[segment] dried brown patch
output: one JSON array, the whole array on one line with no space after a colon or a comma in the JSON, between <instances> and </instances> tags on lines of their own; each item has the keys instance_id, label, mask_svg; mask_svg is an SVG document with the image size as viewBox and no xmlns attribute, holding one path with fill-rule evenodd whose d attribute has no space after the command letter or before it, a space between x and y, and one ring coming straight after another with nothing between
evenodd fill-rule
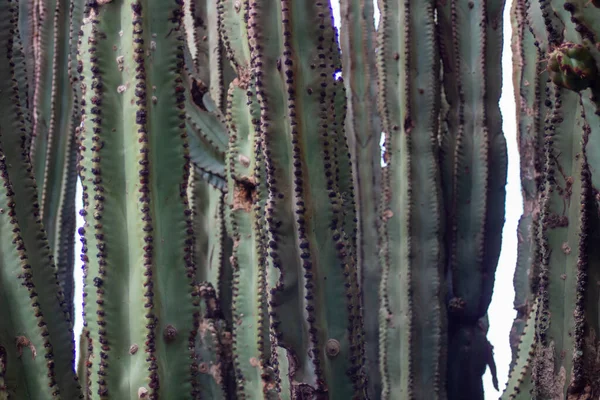
<instances>
[{"instance_id":1,"label":"dried brown patch","mask_svg":"<svg viewBox=\"0 0 600 400\"><path fill-rule=\"evenodd\" d=\"M250 213L253 204L256 200L256 182L254 178L250 177L242 177L241 179L237 179L234 186L233 203L233 210L242 209Z\"/></svg>"},{"instance_id":2,"label":"dried brown patch","mask_svg":"<svg viewBox=\"0 0 600 400\"><path fill-rule=\"evenodd\" d=\"M553 342L547 347L541 346L537 346L535 352L535 360L533 364L532 371L535 383L535 394L534 398L540 398L552 400L565 400L564 391L566 380L566 370L562 365L556 374L554 369L555 357L555 350Z\"/></svg>"},{"instance_id":3,"label":"dried brown patch","mask_svg":"<svg viewBox=\"0 0 600 400\"><path fill-rule=\"evenodd\" d=\"M22 352L24 347L28 347L30 350L32 354L32 358L35 359L37 355L37 352L35 347L27 337L23 336L17 336L16 339L16 344L19 355L20 356L22 356Z\"/></svg>"}]
</instances>

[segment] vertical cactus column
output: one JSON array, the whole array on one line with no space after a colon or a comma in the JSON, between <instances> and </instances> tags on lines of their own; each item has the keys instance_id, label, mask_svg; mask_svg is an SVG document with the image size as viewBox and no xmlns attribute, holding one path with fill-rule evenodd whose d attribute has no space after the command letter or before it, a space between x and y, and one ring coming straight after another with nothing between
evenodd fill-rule
<instances>
[{"instance_id":1,"label":"vertical cactus column","mask_svg":"<svg viewBox=\"0 0 600 400\"><path fill-rule=\"evenodd\" d=\"M511 14L513 25L513 54L515 98L518 111L517 115L518 139L520 156L521 178L524 211L518 226L518 241L517 264L514 277L515 297L514 304L517 314L511 333L511 345L513 349L513 363L517 354L517 346L533 304L539 282L539 269L540 257L537 239L540 227L539 223L541 202L539 189L542 182L544 165L543 138L544 117L549 111L546 101L547 92L546 85L548 78L542 50L546 45L538 41L537 47L534 43L536 39L530 29L530 20L536 16L528 13L528 2L521 0L513 3ZM527 322L528 326L534 325Z\"/></svg>"},{"instance_id":2,"label":"vertical cactus column","mask_svg":"<svg viewBox=\"0 0 600 400\"><path fill-rule=\"evenodd\" d=\"M74 354L72 326L67 305L59 285L51 250L42 224L38 194L29 153L31 126L23 106L27 97L27 69L18 25L19 5L16 1L0 1L0 93L0 105L3 111L0 115L0 317L0 399L18 398L45 399L56 397L72 399L81 398L80 388L73 370Z\"/></svg>"},{"instance_id":3,"label":"vertical cactus column","mask_svg":"<svg viewBox=\"0 0 600 400\"><path fill-rule=\"evenodd\" d=\"M376 107L377 73L375 63L375 43L374 6L372 1L344 0L340 2L341 14L341 32L340 39L342 50L343 74L347 99L347 114L345 127L352 159L353 173L356 196L358 222L357 241L357 264L362 292L362 305L364 310L378 310L380 303L379 292L372 289L379 287L381 279L381 267L379 253L381 244L378 233L380 221L379 207L380 203L381 165L381 127ZM380 397L381 389L381 381L379 367L379 316L377 312L366 312L364 316L366 356L366 369L368 376L369 397L374 400Z\"/></svg>"},{"instance_id":4,"label":"vertical cactus column","mask_svg":"<svg viewBox=\"0 0 600 400\"><path fill-rule=\"evenodd\" d=\"M480 378L488 365L493 366L492 348L485 337L484 320L492 295L496 268L500 251L502 230L504 223L505 188L507 169L507 152L499 106L502 79L501 66L504 0L471 1L451 1L438 8L439 24L443 33L441 42L444 71L444 93L449 109L445 117L441 141L445 211L448 216L446 231L448 325L448 396L452 399L483 398L483 389ZM470 383L465 387L464 380Z\"/></svg>"},{"instance_id":5,"label":"vertical cactus column","mask_svg":"<svg viewBox=\"0 0 600 400\"><path fill-rule=\"evenodd\" d=\"M381 288L380 346L383 398L428 398L475 399L484 398L481 378L488 364L493 367L492 349L486 338L486 313L491 298L503 227L506 174L506 144L502 134L499 107L503 1L464 1L444 2L384 1L378 36L379 103L385 138L382 210L383 273Z\"/></svg>"},{"instance_id":6,"label":"vertical cactus column","mask_svg":"<svg viewBox=\"0 0 600 400\"><path fill-rule=\"evenodd\" d=\"M77 37L83 14L83 0L45 0L40 2L22 1L30 8L36 8L39 13L39 26L35 23L31 23L23 40L36 47L35 59L28 67L37 69L35 79L32 83L35 95L32 100L33 122L33 131L30 153L38 187L42 218L57 265L60 283L65 295L65 300L70 304L70 314L74 312L73 304L74 286L73 274L74 262L75 205L76 167L77 154L76 145L76 129L80 122L79 100L81 96L78 81L76 50L77 52ZM20 15L21 19L31 22L25 15ZM35 41L29 37L35 35Z\"/></svg>"},{"instance_id":7,"label":"vertical cactus column","mask_svg":"<svg viewBox=\"0 0 600 400\"><path fill-rule=\"evenodd\" d=\"M379 104L385 138L384 160L388 163L383 172L382 215L382 263L380 327L380 358L383 399L445 399L445 309L442 296L444 263L443 216L440 169L438 165L437 135L440 104L440 66L436 28L434 19L435 1L383 1L380 6L381 16L378 37Z\"/></svg>"},{"instance_id":8,"label":"vertical cactus column","mask_svg":"<svg viewBox=\"0 0 600 400\"><path fill-rule=\"evenodd\" d=\"M193 234L187 191L190 164L186 130L185 97L183 80L184 56L183 4L181 0L119 1L89 0L86 6L79 51L81 66L84 109L80 134L80 165L84 194L83 259L85 263L84 300L85 324L90 333L87 365L88 397L101 398L195 399L198 388L192 378L197 368L193 353L199 315L199 301L194 283L194 266L192 258Z\"/></svg>"},{"instance_id":9,"label":"vertical cactus column","mask_svg":"<svg viewBox=\"0 0 600 400\"><path fill-rule=\"evenodd\" d=\"M247 11L252 65L256 78L256 90L260 108L260 129L266 166L268 193L266 212L268 239L271 329L275 356L274 370L278 373L283 398L302 398L365 399L364 352L364 336L356 264L356 220L350 160L344 134L345 103L344 86L335 76L340 71L341 63L329 2L300 3L264 0L247 3Z\"/></svg>"},{"instance_id":10,"label":"vertical cactus column","mask_svg":"<svg viewBox=\"0 0 600 400\"><path fill-rule=\"evenodd\" d=\"M600 279L600 256L596 244L599 236L600 220L598 203L599 163L597 153L600 143L597 133L600 120L598 113L598 62L600 58L596 47L600 12L593 2L575 1L564 2L535 0L522 3L521 14L527 30L519 39L522 45L536 46L535 50L522 51L523 61L515 66L523 81L537 72L538 80L533 80L534 91L522 90L522 95L534 104L540 104L536 108L519 110L521 120L533 119L528 126L530 135L543 143L540 195L535 205L540 215L535 240L536 251L539 255L539 264L530 265L534 284L530 289L539 304L530 317L522 337L516 363L524 367L518 380L512 374L504 398L528 398L547 399L561 397L575 398L594 397L599 394L596 379L599 364L597 360L598 302L600 295L597 283ZM527 330L533 322L535 327L532 344ZM538 62L547 71L539 71Z\"/></svg>"}]
</instances>

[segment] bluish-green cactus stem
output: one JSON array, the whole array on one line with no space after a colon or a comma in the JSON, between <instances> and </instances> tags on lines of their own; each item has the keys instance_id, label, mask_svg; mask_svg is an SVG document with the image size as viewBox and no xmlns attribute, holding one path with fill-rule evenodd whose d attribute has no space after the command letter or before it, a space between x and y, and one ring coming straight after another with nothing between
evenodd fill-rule
<instances>
[{"instance_id":1,"label":"bluish-green cactus stem","mask_svg":"<svg viewBox=\"0 0 600 400\"><path fill-rule=\"evenodd\" d=\"M84 189L84 216L87 222L82 231L85 248L85 324L90 333L88 373L88 396L94 399L147 397L151 399L194 399L199 389L192 378L197 370L193 352L199 320L199 299L194 285L195 269L192 257L193 231L187 192L190 164L186 128L185 103L186 94L183 81L184 55L183 2L179 0L122 1L90 0L86 6L78 57L82 64L83 114L80 135L81 178Z\"/></svg>"},{"instance_id":2,"label":"bluish-green cactus stem","mask_svg":"<svg viewBox=\"0 0 600 400\"><path fill-rule=\"evenodd\" d=\"M257 133L258 105L249 73L235 79L230 86L227 104L228 112L227 116L230 135L230 144L227 156L228 193L227 200L229 207L229 231L233 241L232 265L233 269L233 294L232 305L234 365L238 397L242 399L265 398L275 398L275 381L269 365L271 352L269 333L269 323L267 303L266 236L262 222L264 218L265 192L264 167L260 137Z\"/></svg>"},{"instance_id":3,"label":"bluish-green cactus stem","mask_svg":"<svg viewBox=\"0 0 600 400\"><path fill-rule=\"evenodd\" d=\"M73 370L74 354L72 323L69 314L69 308L59 287L51 250L42 224L37 189L29 156L31 129L26 112L22 109L27 93L25 56L18 27L19 2L6 0L0 2L0 87L1 94L0 105L3 110L0 116L0 175L2 180L0 199L1 248L0 273L0 318L3 322L0 326L0 340L3 384L0 395L6 398L17 398L46 399L55 396L77 399L81 396L80 388Z\"/></svg>"},{"instance_id":4,"label":"bluish-green cactus stem","mask_svg":"<svg viewBox=\"0 0 600 400\"><path fill-rule=\"evenodd\" d=\"M445 399L445 348L445 309L441 295L443 267L442 195L436 140L440 102L440 66L436 28L434 20L435 1L382 1L378 38L379 107L385 138L385 167L382 185L382 262L380 326L380 362L383 399Z\"/></svg>"},{"instance_id":5,"label":"bluish-green cactus stem","mask_svg":"<svg viewBox=\"0 0 600 400\"><path fill-rule=\"evenodd\" d=\"M268 194L266 212L268 239L271 332L275 340L273 369L278 370L282 396L293 399L305 396L328 396L333 399L362 399L365 395L363 332L356 265L356 225L350 161L343 128L345 113L343 84L333 76L340 70L341 62L329 2L318 2L309 5L265 0L245 3L250 45L251 64L256 77L256 90L260 108L260 130L266 166ZM232 53L246 54L232 46Z\"/></svg>"},{"instance_id":6,"label":"bluish-green cactus stem","mask_svg":"<svg viewBox=\"0 0 600 400\"><path fill-rule=\"evenodd\" d=\"M378 291L372 289L380 286L381 270L379 251L381 244L378 232L380 221L379 207L381 194L378 189L381 183L381 127L376 108L377 73L375 65L375 45L376 35L374 21L374 6L371 0L342 0L340 4L341 16L341 32L340 39L342 50L343 74L347 100L347 115L345 123L345 129L352 158L354 185L356 191L357 215L357 245L356 254L361 288L362 306L364 310L378 310L380 303ZM379 315L375 312L366 312L364 316L366 369L368 376L368 392L371 399L379 399L381 391L381 381L379 367Z\"/></svg>"},{"instance_id":7,"label":"bluish-green cactus stem","mask_svg":"<svg viewBox=\"0 0 600 400\"><path fill-rule=\"evenodd\" d=\"M73 302L74 290L73 270L75 261L74 254L75 212L76 162L77 157L76 142L76 129L80 122L79 100L81 96L78 81L76 50L77 36L83 13L83 0L45 0L29 7L36 7L41 14L39 26L28 27L28 35L34 35L39 42L35 43L38 50L36 62L39 69L35 81L33 104L33 132L30 153L37 183L42 217L58 270L59 280L66 300L70 305L70 314L74 314ZM31 42L30 38L24 35L24 42ZM20 15L24 20L26 15Z\"/></svg>"},{"instance_id":8,"label":"bluish-green cactus stem","mask_svg":"<svg viewBox=\"0 0 600 400\"><path fill-rule=\"evenodd\" d=\"M532 232L539 268L534 261L530 268L535 284L529 288L537 298L538 308L533 316L535 322L534 351L519 348L517 364L526 360L531 376L513 383L507 389L506 398L526 398L547 399L559 397L579 398L598 395L594 380L598 365L595 347L599 328L597 306L600 257L597 247L599 220L597 194L599 158L596 153L600 143L597 133L600 120L597 114L598 95L596 83L586 79L596 73L599 57L594 44L598 28L594 18L600 15L594 5L583 1L554 1L531 0L522 3L522 20L526 25L521 36L521 63L516 65L521 78L523 104L533 104L532 108L521 108L519 117L524 123L520 130L535 143L543 139L543 167L534 166L541 177L537 197L530 196L534 209L540 210L539 222ZM546 59L549 74L541 73L535 63ZM533 88L525 88L525 82L533 83ZM522 149L527 149L527 142L522 141ZM540 80L534 80L536 71ZM531 49L533 43L538 52Z\"/></svg>"}]
</instances>

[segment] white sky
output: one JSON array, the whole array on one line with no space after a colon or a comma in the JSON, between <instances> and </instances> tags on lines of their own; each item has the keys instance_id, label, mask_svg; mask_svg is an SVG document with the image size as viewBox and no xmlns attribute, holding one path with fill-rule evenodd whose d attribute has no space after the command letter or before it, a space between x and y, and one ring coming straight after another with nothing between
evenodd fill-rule
<instances>
[{"instance_id":1,"label":"white sky","mask_svg":"<svg viewBox=\"0 0 600 400\"><path fill-rule=\"evenodd\" d=\"M502 62L503 70L503 94L500 101L501 110L503 115L503 128L507 140L509 161L508 166L508 173L506 219L503 235L502 250L496 276L494 293L489 310L490 327L488 338L494 347L496 365L501 392L504 388L508 377L508 368L511 358L511 352L509 344L509 333L515 314L513 307L514 292L512 280L516 262L517 240L517 224L522 212L522 200L520 188L519 159L517 144L514 96L513 98L512 68L510 44L511 28L509 15L510 7L510 1L508 0L504 15L504 45ZM76 317L75 322L75 339L77 343L83 324L82 317L82 273L79 255L81 251L81 244L76 233L76 261L77 265L74 272L76 289L75 296ZM501 393L495 391L493 387L489 369L484 376L485 400L498 399ZM339 0L332 0L335 21L338 28L340 19ZM83 226L83 218L77 214L77 227ZM379 13L375 0L375 21L379 20ZM77 198L81 199L81 186L78 182L77 191ZM78 209L82 208L79 202Z\"/></svg>"}]
</instances>

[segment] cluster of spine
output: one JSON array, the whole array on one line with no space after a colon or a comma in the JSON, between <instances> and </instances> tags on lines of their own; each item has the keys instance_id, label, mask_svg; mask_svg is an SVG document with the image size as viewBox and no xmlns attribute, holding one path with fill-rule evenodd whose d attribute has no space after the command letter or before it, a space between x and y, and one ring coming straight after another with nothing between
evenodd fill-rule
<instances>
[{"instance_id":1,"label":"cluster of spine","mask_svg":"<svg viewBox=\"0 0 600 400\"><path fill-rule=\"evenodd\" d=\"M74 353L70 307L58 282L57 271L46 232L43 228L41 207L38 197L34 169L29 156L32 132L31 113L27 107L30 84L28 80L31 75L28 71L23 44L27 39L19 30L19 20L22 9L17 1L0 1L0 89L3 94L0 101L3 110L0 119L0 311L0 398L6 399L19 399L24 398L39 399L58 398L73 399L82 398L79 385L73 370Z\"/></svg>"},{"instance_id":2,"label":"cluster of spine","mask_svg":"<svg viewBox=\"0 0 600 400\"><path fill-rule=\"evenodd\" d=\"M515 278L517 317L513 328L516 334L523 332L518 345L514 347L514 364L518 367L512 371L503 399L593 398L600 393L597 375L600 365L597 360L598 333L597 304L599 298L600 254L594 244L599 239L600 218L598 196L599 177L596 168L600 161L597 149L600 144L599 133L597 74L600 58L597 50L600 12L594 2L576 1L522 0L513 9L513 18L521 27L513 41L516 51L514 75L516 79L520 145L525 207L520 234L527 234L520 244L519 257Z\"/></svg>"}]
</instances>

